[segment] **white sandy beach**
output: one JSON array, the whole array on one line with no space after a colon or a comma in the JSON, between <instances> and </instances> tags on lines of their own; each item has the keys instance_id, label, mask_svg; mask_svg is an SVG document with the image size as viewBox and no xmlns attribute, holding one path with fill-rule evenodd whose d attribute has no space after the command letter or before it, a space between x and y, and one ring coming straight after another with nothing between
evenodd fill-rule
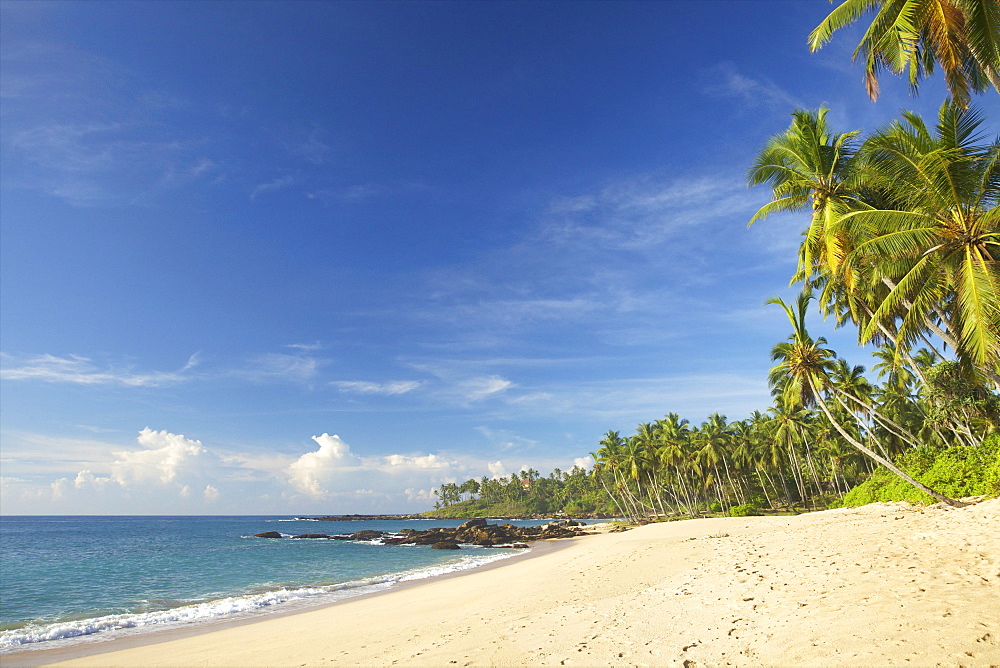
<instances>
[{"instance_id":1,"label":"white sandy beach","mask_svg":"<svg viewBox=\"0 0 1000 668\"><path fill-rule=\"evenodd\" d=\"M1000 664L1000 500L989 500L961 509L885 504L777 518L708 519L649 525L632 530L570 539L567 546L493 568L309 611L111 652L76 657L61 665L115 666L446 665L788 665L927 665L982 666ZM5 656L5 666L56 660L74 653L37 651Z\"/></svg>"}]
</instances>

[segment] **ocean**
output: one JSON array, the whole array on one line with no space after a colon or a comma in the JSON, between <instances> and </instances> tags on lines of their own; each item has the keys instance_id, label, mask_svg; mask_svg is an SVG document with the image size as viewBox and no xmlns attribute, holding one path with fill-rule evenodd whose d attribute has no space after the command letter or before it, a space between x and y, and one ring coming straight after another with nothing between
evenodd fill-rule
<instances>
[{"instance_id":1,"label":"ocean","mask_svg":"<svg viewBox=\"0 0 1000 668\"><path fill-rule=\"evenodd\" d=\"M350 534L367 528L393 533L409 528L454 527L462 520L322 521L268 516L95 516L28 517L0 516L0 655L25 649L61 647L216 620L291 611L388 589L401 582L461 571L515 555L520 550L462 545L462 550L435 550L426 546L382 545L372 542L289 538L307 533ZM282 539L261 539L253 534L275 530L286 536ZM525 526L545 523L541 521L510 522Z\"/></svg>"}]
</instances>

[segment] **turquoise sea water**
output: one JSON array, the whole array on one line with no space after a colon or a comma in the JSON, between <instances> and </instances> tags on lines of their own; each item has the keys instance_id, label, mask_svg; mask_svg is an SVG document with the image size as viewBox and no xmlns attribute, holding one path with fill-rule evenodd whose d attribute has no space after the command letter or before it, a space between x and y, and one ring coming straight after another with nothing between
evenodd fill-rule
<instances>
[{"instance_id":1,"label":"turquoise sea water","mask_svg":"<svg viewBox=\"0 0 1000 668\"><path fill-rule=\"evenodd\" d=\"M403 529L458 526L461 521L421 520L329 522L278 517L0 517L0 653L94 641L173 626L195 624L234 615L256 615L295 609L386 589L399 582L458 571L512 556L517 550L465 546L459 551L433 550L425 546L388 546L370 542L287 538L301 533L348 534L368 528L395 533ZM256 539L253 534L275 530L289 537L281 539ZM524 526L542 522L513 522Z\"/></svg>"}]
</instances>

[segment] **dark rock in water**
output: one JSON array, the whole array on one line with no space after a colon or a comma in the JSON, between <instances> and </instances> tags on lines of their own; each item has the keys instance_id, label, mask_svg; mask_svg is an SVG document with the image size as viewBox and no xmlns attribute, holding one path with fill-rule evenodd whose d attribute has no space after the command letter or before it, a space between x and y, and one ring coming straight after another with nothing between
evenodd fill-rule
<instances>
[{"instance_id":1,"label":"dark rock in water","mask_svg":"<svg viewBox=\"0 0 1000 668\"><path fill-rule=\"evenodd\" d=\"M332 538L329 535L316 533L317 534L303 534L292 536L293 539L328 539Z\"/></svg>"},{"instance_id":2,"label":"dark rock in water","mask_svg":"<svg viewBox=\"0 0 1000 668\"><path fill-rule=\"evenodd\" d=\"M268 538L282 538L282 534L278 532L271 531L264 532L255 534L255 537Z\"/></svg>"},{"instance_id":3,"label":"dark rock in water","mask_svg":"<svg viewBox=\"0 0 1000 668\"><path fill-rule=\"evenodd\" d=\"M437 542L431 545L431 549L435 549L456 550L461 549L457 543L450 541L440 541L442 542Z\"/></svg>"},{"instance_id":4,"label":"dark rock in water","mask_svg":"<svg viewBox=\"0 0 1000 668\"><path fill-rule=\"evenodd\" d=\"M528 541L572 537L580 534L576 527L577 523L570 521L553 522L547 525L531 527L520 527L509 524L499 525L491 525L484 519L473 519L455 528L433 528L421 531L409 529L400 532L397 536L383 538L382 543L387 545L410 544L432 546L436 543L446 542L471 544L489 547L517 543L522 545Z\"/></svg>"},{"instance_id":5,"label":"dark rock in water","mask_svg":"<svg viewBox=\"0 0 1000 668\"><path fill-rule=\"evenodd\" d=\"M375 540L384 536L385 532L374 530L364 530L353 533L350 537L352 540L367 541Z\"/></svg>"},{"instance_id":6,"label":"dark rock in water","mask_svg":"<svg viewBox=\"0 0 1000 668\"><path fill-rule=\"evenodd\" d=\"M516 543L510 546L513 548L522 549L526 549L530 547L526 544L522 543Z\"/></svg>"}]
</instances>

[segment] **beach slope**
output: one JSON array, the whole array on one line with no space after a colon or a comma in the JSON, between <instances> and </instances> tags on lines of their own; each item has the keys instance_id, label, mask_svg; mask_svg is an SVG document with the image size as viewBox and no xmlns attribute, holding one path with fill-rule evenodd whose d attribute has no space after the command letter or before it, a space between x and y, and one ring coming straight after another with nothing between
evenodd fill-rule
<instances>
[{"instance_id":1,"label":"beach slope","mask_svg":"<svg viewBox=\"0 0 1000 668\"><path fill-rule=\"evenodd\" d=\"M988 500L963 508L916 508L903 504L882 504L786 517L711 519L655 524L627 531L571 539L566 546L504 565L306 612L119 651L77 657L64 665L137 666L172 665L554 665L851 665L1000 665L1000 500Z\"/></svg>"}]
</instances>

